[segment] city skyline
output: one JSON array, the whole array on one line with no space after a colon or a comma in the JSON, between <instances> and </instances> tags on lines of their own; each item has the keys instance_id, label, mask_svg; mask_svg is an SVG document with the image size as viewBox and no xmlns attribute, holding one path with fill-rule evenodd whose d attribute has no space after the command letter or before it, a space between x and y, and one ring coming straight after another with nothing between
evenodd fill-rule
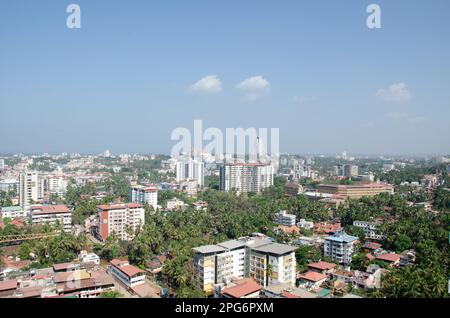
<instances>
[{"instance_id":1,"label":"city skyline","mask_svg":"<svg viewBox=\"0 0 450 318\"><path fill-rule=\"evenodd\" d=\"M81 9L82 29L67 29L66 3L51 1L32 3L21 1L4 1L0 13L0 40L6 44L0 56L0 116L3 120L0 129L0 153L57 153L66 152L97 153L109 148L114 153L169 153L174 143L169 135L177 126L192 129L194 119L202 119L208 127L228 128L271 127L280 128L280 152L296 153L335 154L345 150L353 154L429 155L444 154L450 144L449 110L450 92L445 89L450 83L449 43L442 41L450 35L446 17L448 2L402 1L377 1L382 11L382 29L370 30L366 25L368 2L352 1L344 6L336 2L286 1L282 7L273 2L245 2L209 3L205 1L172 4L137 1L135 6L123 7L117 3L77 1Z\"/></svg>"}]
</instances>

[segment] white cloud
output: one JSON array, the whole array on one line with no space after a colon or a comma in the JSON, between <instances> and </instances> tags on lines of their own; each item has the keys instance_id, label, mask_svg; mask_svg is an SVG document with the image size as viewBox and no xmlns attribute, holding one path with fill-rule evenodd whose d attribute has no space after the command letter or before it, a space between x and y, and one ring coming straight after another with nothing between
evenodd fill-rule
<instances>
[{"instance_id":1,"label":"white cloud","mask_svg":"<svg viewBox=\"0 0 450 318\"><path fill-rule=\"evenodd\" d=\"M270 92L270 83L265 79L261 76L254 76L244 80L235 86L244 93L245 99L250 100L254 100Z\"/></svg>"},{"instance_id":2,"label":"white cloud","mask_svg":"<svg viewBox=\"0 0 450 318\"><path fill-rule=\"evenodd\" d=\"M383 88L378 90L377 92L377 96L382 99L386 101L393 102L406 102L412 99L412 94L405 83L401 82L399 83L393 84L388 87L389 88L383 89Z\"/></svg>"},{"instance_id":3,"label":"white cloud","mask_svg":"<svg viewBox=\"0 0 450 318\"><path fill-rule=\"evenodd\" d=\"M294 102L297 103L304 104L302 103L314 102L318 100L318 97L316 96L294 96L293 99Z\"/></svg>"},{"instance_id":4,"label":"white cloud","mask_svg":"<svg viewBox=\"0 0 450 318\"><path fill-rule=\"evenodd\" d=\"M390 112L386 114L387 117L394 120L399 120L406 121L412 124L418 123L422 122L426 120L426 118L421 116L413 116L409 114L405 113L397 112Z\"/></svg>"},{"instance_id":5,"label":"white cloud","mask_svg":"<svg viewBox=\"0 0 450 318\"><path fill-rule=\"evenodd\" d=\"M189 92L193 93L206 94L211 94L218 93L222 91L222 83L220 79L215 75L209 75L204 77L189 87Z\"/></svg>"}]
</instances>

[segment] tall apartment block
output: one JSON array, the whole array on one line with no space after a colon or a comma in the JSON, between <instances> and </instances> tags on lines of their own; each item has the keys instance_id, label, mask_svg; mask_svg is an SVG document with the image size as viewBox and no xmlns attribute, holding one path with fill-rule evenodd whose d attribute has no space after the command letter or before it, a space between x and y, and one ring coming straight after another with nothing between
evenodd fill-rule
<instances>
[{"instance_id":1,"label":"tall apartment block","mask_svg":"<svg viewBox=\"0 0 450 318\"><path fill-rule=\"evenodd\" d=\"M128 241L133 239L135 231L143 227L145 220L145 210L141 204L131 203L127 204L101 205L97 207L99 223L98 232L104 242L109 235L115 234L120 240Z\"/></svg>"},{"instance_id":2,"label":"tall apartment block","mask_svg":"<svg viewBox=\"0 0 450 318\"><path fill-rule=\"evenodd\" d=\"M198 161L190 158L183 160L177 162L176 167L176 178L177 182L185 180L195 180L199 187L203 187L204 183L204 164L202 161Z\"/></svg>"},{"instance_id":3,"label":"tall apartment block","mask_svg":"<svg viewBox=\"0 0 450 318\"><path fill-rule=\"evenodd\" d=\"M325 257L329 257L333 262L335 262L346 265L350 264L355 249L354 246L358 241L358 237L353 236L346 234L343 230L335 232L333 235L327 237L325 240L323 250Z\"/></svg>"},{"instance_id":4,"label":"tall apartment block","mask_svg":"<svg viewBox=\"0 0 450 318\"><path fill-rule=\"evenodd\" d=\"M231 278L238 278L251 277L262 286L267 286L278 282L285 283L295 286L296 270L295 248L289 245L274 243L269 238L253 237L245 237L236 240L232 240L214 245L201 246L194 249L194 259L195 277L200 288L208 295L212 295L216 286L226 284L231 281Z\"/></svg>"},{"instance_id":5,"label":"tall apartment block","mask_svg":"<svg viewBox=\"0 0 450 318\"><path fill-rule=\"evenodd\" d=\"M44 180L40 177L38 172L24 171L20 173L19 180L19 203L22 207L29 206L33 202L35 202L43 198L44 192Z\"/></svg>"},{"instance_id":6,"label":"tall apartment block","mask_svg":"<svg viewBox=\"0 0 450 318\"><path fill-rule=\"evenodd\" d=\"M225 191L236 191L239 193L243 193L250 192L259 193L264 189L273 185L273 168L270 164L256 163L228 163L220 166L220 190Z\"/></svg>"},{"instance_id":7,"label":"tall apartment block","mask_svg":"<svg viewBox=\"0 0 450 318\"><path fill-rule=\"evenodd\" d=\"M156 187L148 186L143 186L139 185L137 186L131 187L129 191L129 198L130 202L144 205L145 204L149 204L153 209L155 211L157 210L158 198L158 190Z\"/></svg>"}]
</instances>

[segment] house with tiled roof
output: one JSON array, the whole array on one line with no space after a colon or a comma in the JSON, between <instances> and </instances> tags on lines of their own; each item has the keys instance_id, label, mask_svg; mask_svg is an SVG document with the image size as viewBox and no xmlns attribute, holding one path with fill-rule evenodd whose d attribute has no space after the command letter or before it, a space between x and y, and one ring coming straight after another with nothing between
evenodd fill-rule
<instances>
[{"instance_id":1,"label":"house with tiled roof","mask_svg":"<svg viewBox=\"0 0 450 318\"><path fill-rule=\"evenodd\" d=\"M299 282L298 286L307 289L311 289L313 290L321 286L328 279L327 275L317 272L313 271L309 271L300 275L299 274L298 281Z\"/></svg>"},{"instance_id":2,"label":"house with tiled roof","mask_svg":"<svg viewBox=\"0 0 450 318\"><path fill-rule=\"evenodd\" d=\"M145 283L145 271L142 270L132 265L130 265L128 261L124 260L117 259L113 259L110 263L109 270L111 274L128 288Z\"/></svg>"},{"instance_id":3,"label":"house with tiled roof","mask_svg":"<svg viewBox=\"0 0 450 318\"><path fill-rule=\"evenodd\" d=\"M225 298L259 298L260 292L262 286L257 283L254 279L250 278L240 279L235 281L230 284L230 286L225 288L221 290L221 296Z\"/></svg>"},{"instance_id":4,"label":"house with tiled roof","mask_svg":"<svg viewBox=\"0 0 450 318\"><path fill-rule=\"evenodd\" d=\"M328 274L332 273L335 269L337 264L321 261L318 262L310 263L307 265L309 270L315 272L317 272L323 274Z\"/></svg>"},{"instance_id":5,"label":"house with tiled roof","mask_svg":"<svg viewBox=\"0 0 450 318\"><path fill-rule=\"evenodd\" d=\"M381 254L376 257L377 260L380 260L388 263L390 265L388 266L394 267L398 265L399 265L401 259L401 255L394 253L388 253L384 254Z\"/></svg>"}]
</instances>

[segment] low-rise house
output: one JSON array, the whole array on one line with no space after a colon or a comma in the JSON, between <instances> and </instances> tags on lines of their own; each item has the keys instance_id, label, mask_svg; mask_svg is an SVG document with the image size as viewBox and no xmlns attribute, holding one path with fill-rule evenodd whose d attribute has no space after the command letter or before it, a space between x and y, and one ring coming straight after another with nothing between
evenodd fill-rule
<instances>
[{"instance_id":1,"label":"low-rise house","mask_svg":"<svg viewBox=\"0 0 450 318\"><path fill-rule=\"evenodd\" d=\"M10 207L1 207L0 212L1 218L7 218L11 219L20 218L26 219L29 215L29 211L20 206L12 206Z\"/></svg>"},{"instance_id":2,"label":"low-rise house","mask_svg":"<svg viewBox=\"0 0 450 318\"><path fill-rule=\"evenodd\" d=\"M363 230L365 235L366 240L367 239L376 240L381 240L385 238L385 236L379 229L379 228L382 223L381 221L375 220L373 222L361 221L356 220L353 222L353 226L357 227Z\"/></svg>"},{"instance_id":3,"label":"low-rise house","mask_svg":"<svg viewBox=\"0 0 450 318\"><path fill-rule=\"evenodd\" d=\"M202 211L200 210L206 211L208 207L208 203L204 201L198 201L193 203L193 206L196 211Z\"/></svg>"},{"instance_id":4,"label":"low-rise house","mask_svg":"<svg viewBox=\"0 0 450 318\"><path fill-rule=\"evenodd\" d=\"M370 241L366 242L365 243L361 248L361 251L365 253L372 253L380 249L382 246L381 244L374 242L368 242Z\"/></svg>"},{"instance_id":5,"label":"low-rise house","mask_svg":"<svg viewBox=\"0 0 450 318\"><path fill-rule=\"evenodd\" d=\"M83 263L92 263L96 265L100 265L100 258L97 254L93 253L87 253L86 251L82 251L79 256L79 260Z\"/></svg>"},{"instance_id":6,"label":"low-rise house","mask_svg":"<svg viewBox=\"0 0 450 318\"><path fill-rule=\"evenodd\" d=\"M146 270L147 274L154 275L155 275L162 271L164 264L167 258L163 255L158 255L160 256L155 256L151 261L146 264Z\"/></svg>"},{"instance_id":7,"label":"low-rise house","mask_svg":"<svg viewBox=\"0 0 450 318\"><path fill-rule=\"evenodd\" d=\"M132 265L130 265L128 261L116 259L113 259L110 263L109 270L111 274L128 288L141 284L145 283L145 272L142 270Z\"/></svg>"},{"instance_id":8,"label":"low-rise house","mask_svg":"<svg viewBox=\"0 0 450 318\"><path fill-rule=\"evenodd\" d=\"M387 253L385 254L381 254L376 257L377 260L380 260L388 263L390 267L395 267L399 265L400 263L401 256L397 254L393 253Z\"/></svg>"},{"instance_id":9,"label":"low-rise house","mask_svg":"<svg viewBox=\"0 0 450 318\"><path fill-rule=\"evenodd\" d=\"M303 288L297 287L293 287L288 284L278 283L274 284L264 287L261 291L261 298L317 298L318 296L317 294L309 291Z\"/></svg>"},{"instance_id":10,"label":"low-rise house","mask_svg":"<svg viewBox=\"0 0 450 318\"><path fill-rule=\"evenodd\" d=\"M316 289L322 285L327 279L327 275L325 275L321 273L313 271L309 271L307 272L302 274L298 276L298 286L309 290L313 290Z\"/></svg>"},{"instance_id":11,"label":"low-rise house","mask_svg":"<svg viewBox=\"0 0 450 318\"><path fill-rule=\"evenodd\" d=\"M281 210L278 214L278 224L286 226L295 226L296 222L296 216L293 214L288 214L285 210Z\"/></svg>"},{"instance_id":12,"label":"low-rise house","mask_svg":"<svg viewBox=\"0 0 450 318\"><path fill-rule=\"evenodd\" d=\"M320 273L325 275L333 273L336 267L336 264L322 261L318 262L310 263L307 265L309 270L312 271Z\"/></svg>"},{"instance_id":13,"label":"low-rise house","mask_svg":"<svg viewBox=\"0 0 450 318\"><path fill-rule=\"evenodd\" d=\"M325 222L321 222L319 223L315 223L313 229L315 233L320 234L334 234L334 233L339 231L342 229L341 224L340 222L331 223Z\"/></svg>"},{"instance_id":14,"label":"low-rise house","mask_svg":"<svg viewBox=\"0 0 450 318\"><path fill-rule=\"evenodd\" d=\"M183 210L186 208L186 204L184 201L177 199L179 198L174 198L172 199L167 201L166 204L166 210L168 211Z\"/></svg>"},{"instance_id":15,"label":"low-rise house","mask_svg":"<svg viewBox=\"0 0 450 318\"><path fill-rule=\"evenodd\" d=\"M306 221L305 219L300 219L300 220L297 224L298 227L301 228L308 230L313 229L314 225L314 223L310 221Z\"/></svg>"},{"instance_id":16,"label":"low-rise house","mask_svg":"<svg viewBox=\"0 0 450 318\"><path fill-rule=\"evenodd\" d=\"M414 250L407 250L401 253L401 257L399 265L402 266L406 266L413 265L415 262L416 258L416 254Z\"/></svg>"},{"instance_id":17,"label":"low-rise house","mask_svg":"<svg viewBox=\"0 0 450 318\"><path fill-rule=\"evenodd\" d=\"M295 225L289 226L279 225L273 230L278 233L282 233L289 236L293 235L296 236L300 235L300 229L296 226Z\"/></svg>"},{"instance_id":18,"label":"low-rise house","mask_svg":"<svg viewBox=\"0 0 450 318\"><path fill-rule=\"evenodd\" d=\"M69 263L65 263L53 264L53 270L55 273L64 272L70 272L80 270L80 265L79 263L75 263L67 262Z\"/></svg>"},{"instance_id":19,"label":"low-rise house","mask_svg":"<svg viewBox=\"0 0 450 318\"><path fill-rule=\"evenodd\" d=\"M250 278L244 278L242 279L234 280L225 288L221 289L220 296L226 298L259 298L262 286L257 283L254 279Z\"/></svg>"}]
</instances>

